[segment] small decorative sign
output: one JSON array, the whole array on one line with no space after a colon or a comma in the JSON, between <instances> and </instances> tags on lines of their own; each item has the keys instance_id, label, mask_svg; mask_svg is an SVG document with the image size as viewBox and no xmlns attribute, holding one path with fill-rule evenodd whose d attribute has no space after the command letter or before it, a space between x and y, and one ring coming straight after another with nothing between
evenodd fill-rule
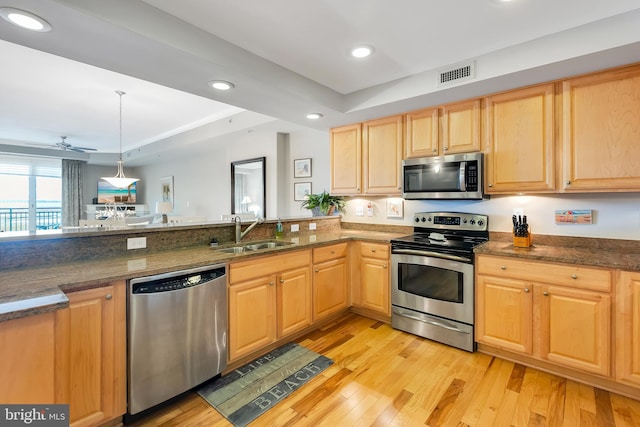
<instances>
[{"instance_id":1,"label":"small decorative sign","mask_svg":"<svg viewBox=\"0 0 640 427\"><path fill-rule=\"evenodd\" d=\"M387 210L387 218L403 218L404 214L403 213L403 199L388 199L386 204Z\"/></svg>"},{"instance_id":2,"label":"small decorative sign","mask_svg":"<svg viewBox=\"0 0 640 427\"><path fill-rule=\"evenodd\" d=\"M592 210L555 210L555 220L556 224L592 224Z\"/></svg>"}]
</instances>

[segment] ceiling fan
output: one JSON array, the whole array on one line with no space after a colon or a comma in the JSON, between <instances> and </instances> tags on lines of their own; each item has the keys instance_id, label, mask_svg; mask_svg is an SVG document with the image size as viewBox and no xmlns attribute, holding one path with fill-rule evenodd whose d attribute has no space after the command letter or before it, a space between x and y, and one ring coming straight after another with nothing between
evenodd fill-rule
<instances>
[{"instance_id":1,"label":"ceiling fan","mask_svg":"<svg viewBox=\"0 0 640 427\"><path fill-rule=\"evenodd\" d=\"M56 143L56 146L65 151L72 151L76 152L83 153L87 151L97 151L97 149L86 147L77 147L70 144L66 142L66 136L61 136L61 141Z\"/></svg>"}]
</instances>

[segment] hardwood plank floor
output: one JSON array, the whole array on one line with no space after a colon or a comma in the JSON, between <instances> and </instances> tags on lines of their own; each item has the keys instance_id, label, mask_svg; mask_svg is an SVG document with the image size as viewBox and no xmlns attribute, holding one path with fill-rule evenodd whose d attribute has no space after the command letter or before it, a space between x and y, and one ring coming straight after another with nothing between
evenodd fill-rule
<instances>
[{"instance_id":1,"label":"hardwood plank floor","mask_svg":"<svg viewBox=\"0 0 640 427\"><path fill-rule=\"evenodd\" d=\"M388 325L354 314L349 314L326 326L299 339L299 343L334 360L334 364L300 389L253 422L250 426L453 426L457 427L488 426L553 426L576 427L584 426L623 427L640 426L640 401L618 395L520 365L479 353L469 353L393 329ZM132 426L228 426L232 425L196 393L188 393L184 398L138 422Z\"/></svg>"}]
</instances>

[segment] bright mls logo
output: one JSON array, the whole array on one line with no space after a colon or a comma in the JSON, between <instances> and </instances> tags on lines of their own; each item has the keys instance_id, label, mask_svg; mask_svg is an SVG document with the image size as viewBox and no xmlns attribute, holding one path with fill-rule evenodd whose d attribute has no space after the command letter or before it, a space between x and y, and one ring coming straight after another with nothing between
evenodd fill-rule
<instances>
[{"instance_id":1,"label":"bright mls logo","mask_svg":"<svg viewBox=\"0 0 640 427\"><path fill-rule=\"evenodd\" d=\"M69 405L55 405L0 405L0 426L26 426L69 427Z\"/></svg>"}]
</instances>

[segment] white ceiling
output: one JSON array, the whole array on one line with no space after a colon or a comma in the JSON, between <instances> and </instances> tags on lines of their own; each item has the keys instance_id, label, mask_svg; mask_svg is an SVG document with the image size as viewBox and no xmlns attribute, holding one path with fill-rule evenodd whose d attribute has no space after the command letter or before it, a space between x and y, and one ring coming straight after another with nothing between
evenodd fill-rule
<instances>
[{"instance_id":1,"label":"white ceiling","mask_svg":"<svg viewBox=\"0 0 640 427\"><path fill-rule=\"evenodd\" d=\"M143 0L7 0L3 5L27 10L46 19L54 29L48 33L31 33L0 20L0 144L51 146L65 134L69 143L113 153L118 151L118 89L128 93L123 98L123 143L125 152L158 141L175 147L184 131L206 125L210 136L222 135L231 115L243 110L257 112L245 124L251 126L277 119L282 131L301 125L323 130L340 125L627 63L640 61L640 5L637 0L517 0L504 4L494 0L460 0L440 2L429 0L319 0L313 1L287 0ZM447 66L473 60L477 72L474 81L447 88L437 87L438 72ZM346 52L359 42L375 46L373 57L359 60L350 58ZM230 92L214 92L206 83L213 79L230 80L237 86ZM324 118L311 123L304 116L310 112L321 112Z\"/></svg>"}]
</instances>

